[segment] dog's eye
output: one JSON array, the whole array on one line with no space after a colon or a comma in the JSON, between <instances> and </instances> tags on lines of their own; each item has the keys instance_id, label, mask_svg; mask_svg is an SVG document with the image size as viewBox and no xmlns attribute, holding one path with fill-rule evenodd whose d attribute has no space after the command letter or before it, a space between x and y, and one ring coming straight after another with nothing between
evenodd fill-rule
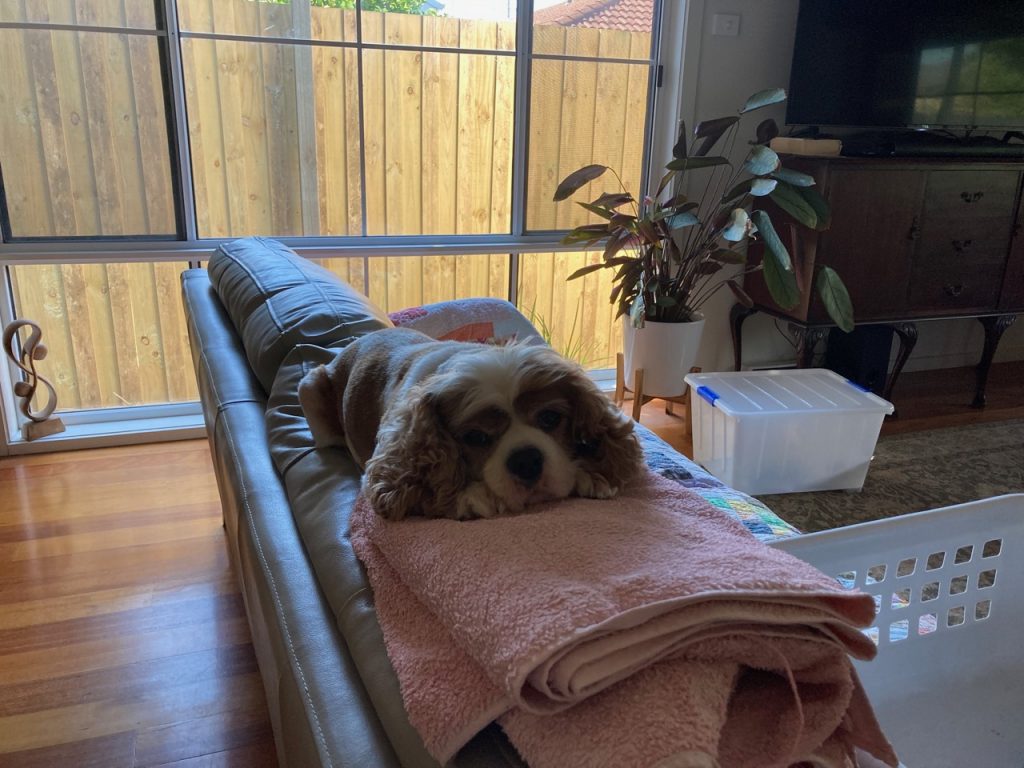
<instances>
[{"instance_id":1,"label":"dog's eye","mask_svg":"<svg viewBox=\"0 0 1024 768\"><path fill-rule=\"evenodd\" d=\"M493 440L489 434L477 429L472 429L463 434L462 439L464 443L472 447L485 447L491 444Z\"/></svg>"},{"instance_id":2,"label":"dog's eye","mask_svg":"<svg viewBox=\"0 0 1024 768\"><path fill-rule=\"evenodd\" d=\"M558 427L563 418L562 414L554 410L546 409L539 412L537 416L537 422L539 427L545 431L550 431Z\"/></svg>"}]
</instances>

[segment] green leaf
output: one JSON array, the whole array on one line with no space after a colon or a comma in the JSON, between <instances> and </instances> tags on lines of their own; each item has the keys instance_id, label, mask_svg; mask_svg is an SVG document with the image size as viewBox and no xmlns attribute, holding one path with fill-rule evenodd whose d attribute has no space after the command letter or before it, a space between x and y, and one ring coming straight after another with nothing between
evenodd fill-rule
<instances>
[{"instance_id":1,"label":"green leaf","mask_svg":"<svg viewBox=\"0 0 1024 768\"><path fill-rule=\"evenodd\" d=\"M737 299L741 304L749 309L754 306L754 302L741 286L734 280L729 280L725 282Z\"/></svg>"},{"instance_id":2,"label":"green leaf","mask_svg":"<svg viewBox=\"0 0 1024 768\"><path fill-rule=\"evenodd\" d=\"M633 197L630 193L604 193L592 202L593 205L609 208L615 208L624 204L635 201Z\"/></svg>"},{"instance_id":3,"label":"green leaf","mask_svg":"<svg viewBox=\"0 0 1024 768\"><path fill-rule=\"evenodd\" d=\"M786 99L786 93L784 89L780 88L773 88L756 93L749 97L740 112L742 114L773 104L780 103Z\"/></svg>"},{"instance_id":4,"label":"green leaf","mask_svg":"<svg viewBox=\"0 0 1024 768\"><path fill-rule=\"evenodd\" d=\"M817 216L814 210L804 199L795 188L781 182L770 195L771 199L781 208L803 225L813 229L817 226Z\"/></svg>"},{"instance_id":5,"label":"green leaf","mask_svg":"<svg viewBox=\"0 0 1024 768\"><path fill-rule=\"evenodd\" d=\"M825 199L817 190L807 187L797 187L796 191L801 197L814 211L816 215L817 221L815 228L818 231L823 231L829 229L831 222L831 213L829 204Z\"/></svg>"},{"instance_id":6,"label":"green leaf","mask_svg":"<svg viewBox=\"0 0 1024 768\"><path fill-rule=\"evenodd\" d=\"M655 299L656 306L660 308L669 308L678 304L677 300L670 295L660 294Z\"/></svg>"},{"instance_id":7,"label":"green leaf","mask_svg":"<svg viewBox=\"0 0 1024 768\"><path fill-rule=\"evenodd\" d=\"M678 158L669 162L666 168L670 170L680 171L697 169L714 166L727 165L731 165L726 158L719 156L711 157L700 157Z\"/></svg>"},{"instance_id":8,"label":"green leaf","mask_svg":"<svg viewBox=\"0 0 1024 768\"><path fill-rule=\"evenodd\" d=\"M560 242L563 244L574 244L589 241L597 241L603 238L609 234L608 225L604 224L589 224L577 227L565 235Z\"/></svg>"},{"instance_id":9,"label":"green leaf","mask_svg":"<svg viewBox=\"0 0 1024 768\"><path fill-rule=\"evenodd\" d=\"M705 261L698 266L697 274L704 275L708 275L715 274L723 268L722 264L715 261Z\"/></svg>"},{"instance_id":10,"label":"green leaf","mask_svg":"<svg viewBox=\"0 0 1024 768\"><path fill-rule=\"evenodd\" d=\"M775 120L771 118L768 118L759 123L756 129L756 141L753 143L768 145L773 138L779 136L779 130Z\"/></svg>"},{"instance_id":11,"label":"green leaf","mask_svg":"<svg viewBox=\"0 0 1024 768\"><path fill-rule=\"evenodd\" d=\"M566 199L582 187L591 181L599 177L607 170L607 166L596 164L592 164L579 169L565 177L558 186L554 195L554 201L558 202Z\"/></svg>"},{"instance_id":12,"label":"green leaf","mask_svg":"<svg viewBox=\"0 0 1024 768\"><path fill-rule=\"evenodd\" d=\"M775 152L768 147L759 145L752 148L743 166L744 170L756 176L761 176L770 174L778 168L780 164L778 156Z\"/></svg>"},{"instance_id":13,"label":"green leaf","mask_svg":"<svg viewBox=\"0 0 1024 768\"><path fill-rule=\"evenodd\" d=\"M767 287L773 300L783 309L791 309L797 306L801 297L790 257L783 243L776 233L769 217L764 211L756 210L751 215L761 234L765 247L763 262L763 271Z\"/></svg>"},{"instance_id":14,"label":"green leaf","mask_svg":"<svg viewBox=\"0 0 1024 768\"><path fill-rule=\"evenodd\" d=\"M731 213L728 222L722 231L722 237L726 240L732 242L739 242L747 237L749 229L749 217L745 209L741 208L735 208Z\"/></svg>"},{"instance_id":15,"label":"green leaf","mask_svg":"<svg viewBox=\"0 0 1024 768\"><path fill-rule=\"evenodd\" d=\"M668 171L662 178L657 189L655 197L659 197L673 178L677 175L675 171Z\"/></svg>"},{"instance_id":16,"label":"green leaf","mask_svg":"<svg viewBox=\"0 0 1024 768\"><path fill-rule=\"evenodd\" d=\"M775 189L778 183L775 179L756 178L751 181L750 188L750 194L757 197L761 197L772 193Z\"/></svg>"},{"instance_id":17,"label":"green leaf","mask_svg":"<svg viewBox=\"0 0 1024 768\"><path fill-rule=\"evenodd\" d=\"M699 123L695 130L695 137L704 139L693 154L697 156L705 156L731 126L735 125L739 120L739 116L728 116Z\"/></svg>"},{"instance_id":18,"label":"green leaf","mask_svg":"<svg viewBox=\"0 0 1024 768\"><path fill-rule=\"evenodd\" d=\"M646 219L642 219L637 222L639 233L644 240L649 243L654 244L661 240L661 235L658 230L652 222Z\"/></svg>"},{"instance_id":19,"label":"green leaf","mask_svg":"<svg viewBox=\"0 0 1024 768\"><path fill-rule=\"evenodd\" d=\"M577 204L586 210L602 218L609 220L615 215L614 212L595 204L581 202L577 202Z\"/></svg>"},{"instance_id":20,"label":"green leaf","mask_svg":"<svg viewBox=\"0 0 1024 768\"><path fill-rule=\"evenodd\" d=\"M764 210L755 210L750 215L761 235L767 250L773 257L781 269L792 272L792 262L785 246L782 242L773 226L770 218Z\"/></svg>"},{"instance_id":21,"label":"green leaf","mask_svg":"<svg viewBox=\"0 0 1024 768\"><path fill-rule=\"evenodd\" d=\"M620 231L608 238L608 243L605 247L602 257L607 261L624 248L629 245L629 241L633 239L633 233L626 231Z\"/></svg>"},{"instance_id":22,"label":"green leaf","mask_svg":"<svg viewBox=\"0 0 1024 768\"><path fill-rule=\"evenodd\" d=\"M681 212L673 215L667 220L667 224L670 230L676 230L691 226L700 224L700 220L693 214L689 212Z\"/></svg>"},{"instance_id":23,"label":"green leaf","mask_svg":"<svg viewBox=\"0 0 1024 768\"><path fill-rule=\"evenodd\" d=\"M607 263L596 263L587 265L577 270L568 276L566 280L573 280L606 267Z\"/></svg>"},{"instance_id":24,"label":"green leaf","mask_svg":"<svg viewBox=\"0 0 1024 768\"><path fill-rule=\"evenodd\" d=\"M785 182L795 187L807 187L815 185L815 181L813 177L804 173L780 166L780 167L770 174L775 178Z\"/></svg>"},{"instance_id":25,"label":"green leaf","mask_svg":"<svg viewBox=\"0 0 1024 768\"><path fill-rule=\"evenodd\" d=\"M572 280L587 275L600 269L616 267L634 260L625 256L624 258L611 259L597 263L587 265L577 270L568 276L567 280Z\"/></svg>"},{"instance_id":26,"label":"green leaf","mask_svg":"<svg viewBox=\"0 0 1024 768\"><path fill-rule=\"evenodd\" d=\"M634 299L629 309L630 320L635 328L639 328L643 327L646 311L646 306L642 291Z\"/></svg>"},{"instance_id":27,"label":"green leaf","mask_svg":"<svg viewBox=\"0 0 1024 768\"><path fill-rule=\"evenodd\" d=\"M748 178L738 183L725 194L721 199L720 204L723 205L739 198L749 193L751 188L752 180Z\"/></svg>"},{"instance_id":28,"label":"green leaf","mask_svg":"<svg viewBox=\"0 0 1024 768\"><path fill-rule=\"evenodd\" d=\"M816 282L818 291L829 315L843 331L849 333L854 329L854 317L852 303L847 288L837 273L832 268L825 266L819 271Z\"/></svg>"},{"instance_id":29,"label":"green leaf","mask_svg":"<svg viewBox=\"0 0 1024 768\"><path fill-rule=\"evenodd\" d=\"M711 258L722 263L733 264L742 264L746 263L746 257L742 254L734 250L722 248L717 248L709 254Z\"/></svg>"},{"instance_id":30,"label":"green leaf","mask_svg":"<svg viewBox=\"0 0 1024 768\"><path fill-rule=\"evenodd\" d=\"M673 148L673 158L685 158L687 155L687 134L685 122L681 120L679 122L679 132L677 141Z\"/></svg>"}]
</instances>

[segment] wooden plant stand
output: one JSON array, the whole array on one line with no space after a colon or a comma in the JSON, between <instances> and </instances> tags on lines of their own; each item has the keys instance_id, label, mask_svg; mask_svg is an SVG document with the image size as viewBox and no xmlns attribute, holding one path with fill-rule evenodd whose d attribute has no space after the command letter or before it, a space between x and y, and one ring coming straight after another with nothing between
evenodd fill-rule
<instances>
[{"instance_id":1,"label":"wooden plant stand","mask_svg":"<svg viewBox=\"0 0 1024 768\"><path fill-rule=\"evenodd\" d=\"M639 423L643 405L655 399L661 399L665 401L665 412L669 415L675 415L674 408L675 404L685 405L687 409L686 418L686 432L688 436L692 434L692 421L690 411L690 397L692 388L687 385L684 393L678 396L666 398L643 394L643 369L636 369L635 374L635 391L626 387L624 369L624 356L621 352L616 355L616 384L614 401L617 406L622 407L627 392L633 394L632 418ZM703 369L695 366L690 369L690 373L699 373Z\"/></svg>"}]
</instances>

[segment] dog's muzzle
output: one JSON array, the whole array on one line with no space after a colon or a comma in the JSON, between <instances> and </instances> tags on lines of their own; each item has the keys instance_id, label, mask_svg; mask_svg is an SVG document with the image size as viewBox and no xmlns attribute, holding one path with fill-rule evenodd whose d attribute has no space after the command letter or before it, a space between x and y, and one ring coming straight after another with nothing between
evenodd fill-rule
<instances>
[{"instance_id":1,"label":"dog's muzzle","mask_svg":"<svg viewBox=\"0 0 1024 768\"><path fill-rule=\"evenodd\" d=\"M534 446L530 446L514 450L506 459L506 467L510 473L527 487L532 487L539 479L543 473L544 457L542 452Z\"/></svg>"}]
</instances>

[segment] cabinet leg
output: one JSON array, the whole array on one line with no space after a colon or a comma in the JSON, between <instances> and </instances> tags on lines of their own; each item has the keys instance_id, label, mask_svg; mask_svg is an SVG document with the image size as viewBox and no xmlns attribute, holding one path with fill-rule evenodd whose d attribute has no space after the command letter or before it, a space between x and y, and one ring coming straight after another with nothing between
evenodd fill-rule
<instances>
[{"instance_id":1,"label":"cabinet leg","mask_svg":"<svg viewBox=\"0 0 1024 768\"><path fill-rule=\"evenodd\" d=\"M883 392L883 398L892 402L892 392L897 380L912 352L916 344L918 337L916 323L898 323L891 326L899 341L899 348L893 369L886 382ZM893 417L897 415L894 410Z\"/></svg>"},{"instance_id":2,"label":"cabinet leg","mask_svg":"<svg viewBox=\"0 0 1024 768\"><path fill-rule=\"evenodd\" d=\"M756 309L745 307L743 304L735 303L730 310L730 324L734 355L734 370L740 371L742 366L742 328L745 320L758 311Z\"/></svg>"},{"instance_id":3,"label":"cabinet leg","mask_svg":"<svg viewBox=\"0 0 1024 768\"><path fill-rule=\"evenodd\" d=\"M1014 313L1005 315L991 316L978 318L984 328L985 338L982 356L976 368L976 389L972 407L977 408L983 408L987 402L985 392L989 373L996 350L1002 335L1015 321L1017 317Z\"/></svg>"}]
</instances>

